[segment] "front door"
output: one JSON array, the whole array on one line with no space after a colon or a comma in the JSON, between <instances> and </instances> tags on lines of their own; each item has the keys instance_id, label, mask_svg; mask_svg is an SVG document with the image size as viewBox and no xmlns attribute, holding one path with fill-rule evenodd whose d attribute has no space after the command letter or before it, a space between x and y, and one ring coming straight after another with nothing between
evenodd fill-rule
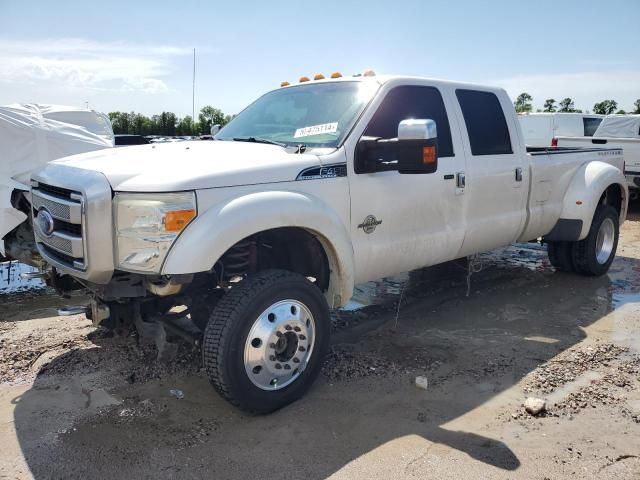
<instances>
[{"instance_id":1,"label":"front door","mask_svg":"<svg viewBox=\"0 0 640 480\"><path fill-rule=\"evenodd\" d=\"M450 124L443 92L431 85L411 85L385 85L386 95L383 91L361 123L362 127L352 135L346 145L349 165L349 179L351 195L351 232L354 248L356 271L356 282L366 281L453 259L462 245L464 234L463 195L456 191L455 174L464 168L464 155L462 146L451 140L460 138L455 124ZM354 159L357 142L361 136L388 138L397 137L398 125L404 119L430 119L436 122L438 141L438 164L436 173L424 174L401 174L395 171L355 174Z\"/></svg>"}]
</instances>

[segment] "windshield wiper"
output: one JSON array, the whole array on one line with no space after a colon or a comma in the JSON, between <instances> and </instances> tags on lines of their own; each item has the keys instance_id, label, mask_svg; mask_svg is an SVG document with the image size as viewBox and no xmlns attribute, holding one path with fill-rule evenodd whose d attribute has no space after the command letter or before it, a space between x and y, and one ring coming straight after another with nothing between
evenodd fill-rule
<instances>
[{"instance_id":1,"label":"windshield wiper","mask_svg":"<svg viewBox=\"0 0 640 480\"><path fill-rule=\"evenodd\" d=\"M249 142L267 144L276 145L284 148L288 146L284 143L282 143L263 138L250 136L248 137L234 137L233 140L234 141Z\"/></svg>"}]
</instances>

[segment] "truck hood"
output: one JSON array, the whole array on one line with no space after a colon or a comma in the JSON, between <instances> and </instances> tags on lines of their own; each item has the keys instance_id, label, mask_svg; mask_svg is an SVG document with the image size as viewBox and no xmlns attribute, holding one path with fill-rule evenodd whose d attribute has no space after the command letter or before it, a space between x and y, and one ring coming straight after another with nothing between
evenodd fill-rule
<instances>
[{"instance_id":1,"label":"truck hood","mask_svg":"<svg viewBox=\"0 0 640 480\"><path fill-rule=\"evenodd\" d=\"M317 155L309 154L296 154L275 145L227 141L187 141L163 144L132 146L104 150L67 157L51 163L100 172L105 175L115 191L144 192L156 192L190 190L264 183L293 181L303 169L321 164Z\"/></svg>"}]
</instances>

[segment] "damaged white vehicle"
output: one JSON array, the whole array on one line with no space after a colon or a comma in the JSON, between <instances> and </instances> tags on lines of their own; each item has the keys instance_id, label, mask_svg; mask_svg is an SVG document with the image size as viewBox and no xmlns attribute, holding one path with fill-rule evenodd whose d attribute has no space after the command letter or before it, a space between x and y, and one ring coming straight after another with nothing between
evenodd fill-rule
<instances>
[{"instance_id":1,"label":"damaged white vehicle","mask_svg":"<svg viewBox=\"0 0 640 480\"><path fill-rule=\"evenodd\" d=\"M74 156L48 164L32 176L33 219L38 250L58 274L72 277L94 296L89 314L96 323L115 328L135 324L141 336L157 338L161 355L171 349L165 341L167 331L180 334L202 347L204 365L212 384L223 397L249 412L270 412L301 397L317 377L330 341L330 308L344 306L351 298L355 284L456 259L516 242L543 238L548 245L551 263L560 270L586 275L604 275L615 257L620 225L626 217L628 193L621 149L526 149L516 114L504 89L420 78L362 76L303 82L269 92L250 105L218 133L214 142L187 142L107 150ZM202 330L201 335L180 327L176 320L189 316Z\"/></svg>"},{"instance_id":2,"label":"damaged white vehicle","mask_svg":"<svg viewBox=\"0 0 640 480\"><path fill-rule=\"evenodd\" d=\"M31 173L52 160L75 154L114 147L114 136L110 121L106 115L90 110L66 106L35 104L15 104L0 107L0 260L17 260L30 265L43 267L44 263L35 245L30 218L31 207L29 185Z\"/></svg>"}]
</instances>

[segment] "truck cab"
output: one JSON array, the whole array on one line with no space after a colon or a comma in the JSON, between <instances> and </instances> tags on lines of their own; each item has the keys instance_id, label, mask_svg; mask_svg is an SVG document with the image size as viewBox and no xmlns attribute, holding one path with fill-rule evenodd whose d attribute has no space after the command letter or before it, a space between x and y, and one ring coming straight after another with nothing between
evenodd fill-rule
<instances>
[{"instance_id":1,"label":"truck cab","mask_svg":"<svg viewBox=\"0 0 640 480\"><path fill-rule=\"evenodd\" d=\"M413 77L345 76L287 85L263 95L214 136L216 141L141 146L70 157L47 166L32 176L32 197L43 200L32 210L38 248L58 276L70 276L93 296L90 314L95 323L115 327L130 323L155 338L178 317L189 316L202 331L202 335L182 334L202 346L204 366L215 389L231 402L251 412L270 412L302 396L317 375L329 343L329 309L347 304L357 283L456 259L519 241L542 239L549 244L549 256L556 269L587 275L604 275L615 257L619 226L626 214L628 192L622 171L624 161L620 149L527 149L511 101L504 90L485 86ZM173 306L185 306L180 313L170 312Z\"/></svg>"}]
</instances>

